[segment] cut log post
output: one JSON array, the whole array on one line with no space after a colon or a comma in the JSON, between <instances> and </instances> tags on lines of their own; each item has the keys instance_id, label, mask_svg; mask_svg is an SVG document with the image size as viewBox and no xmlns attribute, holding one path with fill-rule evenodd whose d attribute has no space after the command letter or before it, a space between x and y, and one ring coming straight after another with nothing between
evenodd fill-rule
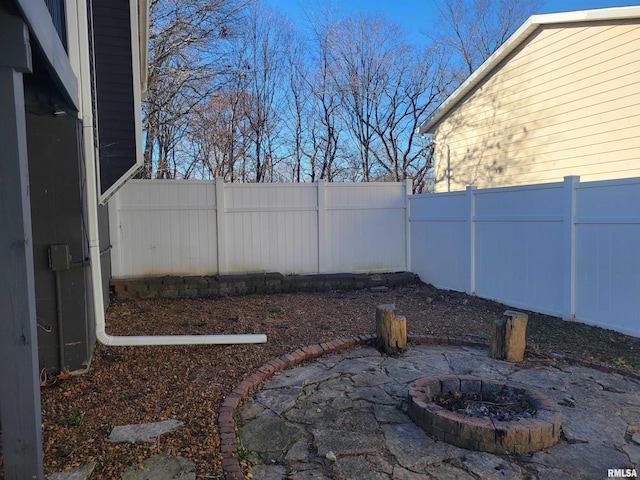
<instances>
[{"instance_id":1,"label":"cut log post","mask_svg":"<svg viewBox=\"0 0 640 480\"><path fill-rule=\"evenodd\" d=\"M395 316L395 304L386 304L377 306L376 315L376 330L378 347L381 352L389 354L402 353L406 348L407 343L406 324L406 318L402 316Z\"/></svg>"},{"instance_id":2,"label":"cut log post","mask_svg":"<svg viewBox=\"0 0 640 480\"><path fill-rule=\"evenodd\" d=\"M495 321L492 331L491 352L491 357L512 362L523 362L526 346L526 328L528 320L528 316L524 313L513 311L506 311L502 319Z\"/></svg>"},{"instance_id":3,"label":"cut log post","mask_svg":"<svg viewBox=\"0 0 640 480\"><path fill-rule=\"evenodd\" d=\"M491 337L491 357L495 359L501 359L501 360L505 358L504 352L505 328L506 323L504 319L495 320L492 326Z\"/></svg>"}]
</instances>

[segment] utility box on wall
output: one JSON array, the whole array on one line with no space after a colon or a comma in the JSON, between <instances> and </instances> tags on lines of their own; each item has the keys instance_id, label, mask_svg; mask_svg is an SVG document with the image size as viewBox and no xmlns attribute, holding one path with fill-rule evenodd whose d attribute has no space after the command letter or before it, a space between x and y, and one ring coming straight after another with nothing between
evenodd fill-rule
<instances>
[{"instance_id":1,"label":"utility box on wall","mask_svg":"<svg viewBox=\"0 0 640 480\"><path fill-rule=\"evenodd\" d=\"M54 271L68 270L70 267L70 263L69 246L66 244L61 244L57 245L51 245L49 248L49 268Z\"/></svg>"}]
</instances>

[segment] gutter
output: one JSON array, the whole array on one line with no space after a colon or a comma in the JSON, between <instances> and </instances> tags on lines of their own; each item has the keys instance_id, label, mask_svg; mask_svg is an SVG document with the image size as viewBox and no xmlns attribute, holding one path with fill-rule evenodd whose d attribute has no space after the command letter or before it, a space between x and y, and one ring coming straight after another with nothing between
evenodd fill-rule
<instances>
[{"instance_id":1,"label":"gutter","mask_svg":"<svg viewBox=\"0 0 640 480\"><path fill-rule=\"evenodd\" d=\"M117 346L185 345L208 344L232 344L265 343L268 338L263 334L225 335L182 335L160 336L112 336L106 332L103 300L98 221L98 194L96 164L97 153L93 133L94 125L91 99L90 64L86 1L77 1L77 51L79 56L75 63L78 69L80 105L79 117L82 121L83 145L83 160L85 165L89 255L96 333L97 340L104 345Z\"/></svg>"}]
</instances>

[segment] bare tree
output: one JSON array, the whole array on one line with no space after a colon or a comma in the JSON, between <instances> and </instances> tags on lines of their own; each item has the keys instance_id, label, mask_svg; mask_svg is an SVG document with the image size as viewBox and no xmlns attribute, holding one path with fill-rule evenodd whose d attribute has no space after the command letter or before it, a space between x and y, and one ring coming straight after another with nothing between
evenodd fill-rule
<instances>
[{"instance_id":1,"label":"bare tree","mask_svg":"<svg viewBox=\"0 0 640 480\"><path fill-rule=\"evenodd\" d=\"M343 124L352 136L358 153L362 181L369 182L372 165L371 151L375 133L373 123L388 76L388 70L399 51L397 42L401 34L398 27L388 22L382 17L360 15L345 18L338 23L336 35L332 37L335 42L332 49L333 67L332 72L334 81L341 98L341 108Z\"/></svg>"},{"instance_id":2,"label":"bare tree","mask_svg":"<svg viewBox=\"0 0 640 480\"><path fill-rule=\"evenodd\" d=\"M412 177L415 190L423 190L431 164L432 149L427 145L421 144L416 137L415 131L424 116L434 110L443 98L452 80L446 59L438 48L422 48L402 42L403 34L399 27L387 21L384 17L360 15L343 19L335 25L335 33L331 38L330 73L341 100L338 110L342 121L341 127L350 133L351 142L342 141L351 144L358 159L361 173L360 179L364 181L389 179L395 182ZM347 153L342 163L347 167L351 160Z\"/></svg>"},{"instance_id":3,"label":"bare tree","mask_svg":"<svg viewBox=\"0 0 640 480\"><path fill-rule=\"evenodd\" d=\"M151 0L148 95L144 105L145 161L144 178L209 178L220 176L231 182L343 180L358 181L413 179L414 192L426 189L430 180L432 148L415 135L416 128L460 81L494 51L541 0L440 0L440 25L429 35L435 42L427 47L407 44L402 30L382 17L363 14L340 18L325 11L320 20L310 21L310 34L295 36L289 21L282 15L263 7L258 0Z\"/></svg>"},{"instance_id":4,"label":"bare tree","mask_svg":"<svg viewBox=\"0 0 640 480\"><path fill-rule=\"evenodd\" d=\"M223 64L216 48L216 42L227 37L242 5L241 0L151 0L150 6L149 47L147 94L143 106L144 111L143 126L146 136L145 141L143 178L151 178L155 158L157 178L170 178L173 174L169 165L178 139L185 126L187 117L197 105L209 96L214 86L213 81Z\"/></svg>"},{"instance_id":5,"label":"bare tree","mask_svg":"<svg viewBox=\"0 0 640 480\"><path fill-rule=\"evenodd\" d=\"M371 151L389 179L396 181L412 178L414 191L423 191L432 162L433 151L429 144L421 143L416 134L416 129L427 114L432 112L442 100L452 80L446 59L437 48L424 49L421 53L405 46L404 52L400 51L389 71L389 76L381 93L380 106L376 111L373 126L376 136L375 148Z\"/></svg>"},{"instance_id":6,"label":"bare tree","mask_svg":"<svg viewBox=\"0 0 640 480\"><path fill-rule=\"evenodd\" d=\"M248 127L242 114L247 108L248 101L244 92L226 88L221 88L205 102L199 104L190 116L190 123L184 137L185 141L181 143L184 153L184 167L182 178L189 178L193 175L203 178L223 177L226 182L234 182L239 180L237 166L245 156L248 133Z\"/></svg>"},{"instance_id":7,"label":"bare tree","mask_svg":"<svg viewBox=\"0 0 640 480\"><path fill-rule=\"evenodd\" d=\"M311 181L322 180L332 181L334 176L334 164L338 155L341 130L339 115L340 101L339 93L334 80L332 49L336 43L335 38L338 33L331 21L326 21L322 24L312 26L315 45L315 56L312 57L315 64L315 73L309 81L314 103L312 113L314 120L311 126L312 130L309 158L311 169Z\"/></svg>"},{"instance_id":8,"label":"bare tree","mask_svg":"<svg viewBox=\"0 0 640 480\"><path fill-rule=\"evenodd\" d=\"M464 76L469 75L497 49L515 30L522 23L542 4L542 0L442 0L438 5L439 11L437 29L432 37L437 43L450 50L459 56Z\"/></svg>"},{"instance_id":9,"label":"bare tree","mask_svg":"<svg viewBox=\"0 0 640 480\"><path fill-rule=\"evenodd\" d=\"M285 128L288 133L287 151L289 175L285 175L294 182L299 182L304 179L304 172L303 161L309 156L306 151L308 134L310 127L310 111L312 100L312 94L308 80L310 74L305 53L307 49L304 39L292 33L287 44L286 60L288 88L286 90L286 100L285 109L288 114L282 115Z\"/></svg>"},{"instance_id":10,"label":"bare tree","mask_svg":"<svg viewBox=\"0 0 640 480\"><path fill-rule=\"evenodd\" d=\"M277 12L261 6L258 1L254 1L249 10L242 32L237 41L243 42L243 52L242 61L246 81L244 88L249 100L243 113L249 127L248 132L251 148L246 152L251 161L249 167L253 176L244 179L257 182L268 181L274 177L275 150L281 125L280 114L284 100L284 86L287 73L286 64L286 47L290 34L286 20Z\"/></svg>"}]
</instances>

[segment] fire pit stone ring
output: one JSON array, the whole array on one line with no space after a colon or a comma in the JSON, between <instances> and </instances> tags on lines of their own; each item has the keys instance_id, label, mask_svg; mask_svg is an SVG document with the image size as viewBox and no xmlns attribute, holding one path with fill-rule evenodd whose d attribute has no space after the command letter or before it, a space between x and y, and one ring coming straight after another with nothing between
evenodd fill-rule
<instances>
[{"instance_id":1,"label":"fire pit stone ring","mask_svg":"<svg viewBox=\"0 0 640 480\"><path fill-rule=\"evenodd\" d=\"M525 454L551 447L559 441L562 419L560 409L538 391L500 381L466 375L442 375L423 377L417 380L408 392L408 414L412 420L429 434L440 440L466 449L499 454ZM476 394L489 395L507 389L519 395L523 394L536 412L529 418L506 421L455 412L436 404L434 400L438 396L448 394Z\"/></svg>"}]
</instances>

